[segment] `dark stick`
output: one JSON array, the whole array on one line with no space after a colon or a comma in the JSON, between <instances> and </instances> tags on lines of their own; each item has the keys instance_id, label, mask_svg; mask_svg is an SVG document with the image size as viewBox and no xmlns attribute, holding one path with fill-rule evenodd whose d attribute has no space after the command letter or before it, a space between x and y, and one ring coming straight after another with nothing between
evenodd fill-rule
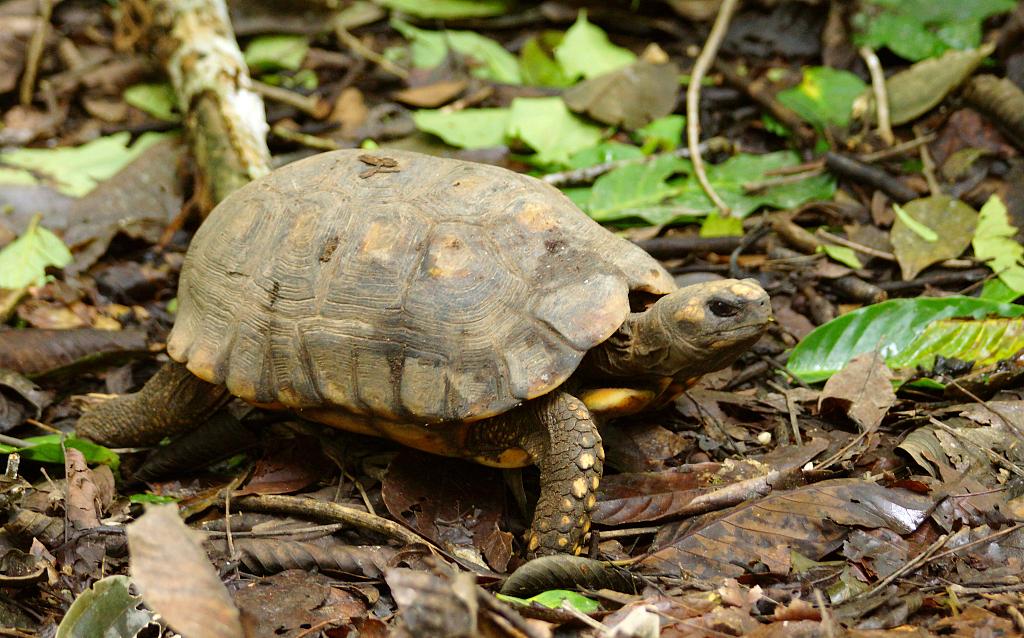
<instances>
[{"instance_id":1,"label":"dark stick","mask_svg":"<svg viewBox=\"0 0 1024 638\"><path fill-rule=\"evenodd\" d=\"M838 175L868 185L884 192L900 204L917 198L920 194L896 178L890 175L881 169L874 167L847 156L832 152L828 152L825 156L826 166L829 170Z\"/></svg>"},{"instance_id":2,"label":"dark stick","mask_svg":"<svg viewBox=\"0 0 1024 638\"><path fill-rule=\"evenodd\" d=\"M983 281L993 275L989 269L971 269L960 271L951 271L930 273L908 281L892 281L879 283L878 287L889 293L922 288L929 285L936 286L971 284Z\"/></svg>"},{"instance_id":3,"label":"dark stick","mask_svg":"<svg viewBox=\"0 0 1024 638\"><path fill-rule=\"evenodd\" d=\"M723 237L702 237L695 235L682 235L669 237L661 237L643 240L636 240L635 243L654 257L660 259L667 259L684 257L696 253L729 253L736 249L741 243L744 238L735 236Z\"/></svg>"}]
</instances>

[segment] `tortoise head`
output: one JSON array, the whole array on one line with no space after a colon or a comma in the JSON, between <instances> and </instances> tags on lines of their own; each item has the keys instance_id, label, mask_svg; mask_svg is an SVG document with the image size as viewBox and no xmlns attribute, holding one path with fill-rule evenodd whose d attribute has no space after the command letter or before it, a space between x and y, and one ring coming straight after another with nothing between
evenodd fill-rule
<instances>
[{"instance_id":1,"label":"tortoise head","mask_svg":"<svg viewBox=\"0 0 1024 638\"><path fill-rule=\"evenodd\" d=\"M772 319L770 301L766 292L752 278L740 281L730 279L697 284L676 290L662 297L645 311L631 314L616 333L588 353L584 369L587 375L603 377L670 377L683 381L726 367L759 339Z\"/></svg>"},{"instance_id":2,"label":"tortoise head","mask_svg":"<svg viewBox=\"0 0 1024 638\"><path fill-rule=\"evenodd\" d=\"M772 319L772 313L769 296L754 279L735 280L729 279L691 285L673 292L660 299L642 315L649 315L640 322L648 324L637 336L660 352L655 373L682 379L696 376L725 368L759 339Z\"/></svg>"}]
</instances>

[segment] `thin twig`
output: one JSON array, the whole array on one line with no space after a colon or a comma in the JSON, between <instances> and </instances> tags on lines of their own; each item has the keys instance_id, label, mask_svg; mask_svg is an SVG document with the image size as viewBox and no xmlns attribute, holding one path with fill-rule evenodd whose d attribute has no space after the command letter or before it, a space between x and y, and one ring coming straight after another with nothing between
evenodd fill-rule
<instances>
[{"instance_id":1,"label":"thin twig","mask_svg":"<svg viewBox=\"0 0 1024 638\"><path fill-rule=\"evenodd\" d=\"M743 183L742 187L745 193L753 193L765 190L769 188L797 183L813 177L819 176L825 172L823 163L820 167L798 173L794 173L767 178L759 181Z\"/></svg>"},{"instance_id":2,"label":"thin twig","mask_svg":"<svg viewBox=\"0 0 1024 638\"><path fill-rule=\"evenodd\" d=\"M289 129L281 124L276 124L271 127L271 132L276 136L284 140L297 143L307 147L326 151L337 150L343 147L339 143L331 139L303 133Z\"/></svg>"},{"instance_id":3,"label":"thin twig","mask_svg":"<svg viewBox=\"0 0 1024 638\"><path fill-rule=\"evenodd\" d=\"M936 177L935 168L935 164L928 150L927 145L921 145L919 148L920 157L922 162L922 170L929 188L931 195L938 195L943 193ZM914 126L914 130L916 134L920 134L918 126Z\"/></svg>"},{"instance_id":4,"label":"thin twig","mask_svg":"<svg viewBox=\"0 0 1024 638\"><path fill-rule=\"evenodd\" d=\"M878 126L877 130L880 137L887 146L893 146L895 139L891 126L889 104L884 73L881 63L874 50L867 46L863 46L858 50L868 68L872 83L872 89L875 97L877 122Z\"/></svg>"},{"instance_id":5,"label":"thin twig","mask_svg":"<svg viewBox=\"0 0 1024 638\"><path fill-rule=\"evenodd\" d=\"M32 101L36 78L44 47L45 41L49 31L52 12L52 0L39 0L40 25L33 34L28 47L24 72L19 89L19 101L21 106L29 106Z\"/></svg>"},{"instance_id":6,"label":"thin twig","mask_svg":"<svg viewBox=\"0 0 1024 638\"><path fill-rule=\"evenodd\" d=\"M892 262L896 261L895 255L890 252L878 250L831 233L820 228L814 234L831 243L849 248L858 252Z\"/></svg>"},{"instance_id":7,"label":"thin twig","mask_svg":"<svg viewBox=\"0 0 1024 638\"><path fill-rule=\"evenodd\" d=\"M33 445L31 442L21 439L2 434L0 434L0 444L23 448L31 447Z\"/></svg>"},{"instance_id":8,"label":"thin twig","mask_svg":"<svg viewBox=\"0 0 1024 638\"><path fill-rule=\"evenodd\" d=\"M314 534L320 534L324 535L333 533L342 529L347 525L343 523L334 523L330 524L316 525L298 528L273 529L265 530L235 531L230 532L233 538L264 538L273 537L304 536ZM212 530L204 530L203 533L211 538L225 538L229 532Z\"/></svg>"},{"instance_id":9,"label":"thin twig","mask_svg":"<svg viewBox=\"0 0 1024 638\"><path fill-rule=\"evenodd\" d=\"M408 544L418 543L434 546L428 539L392 521L349 506L306 498L278 495L259 495L257 496L246 496L236 499L236 507L252 511L276 512L328 522L342 522L396 539Z\"/></svg>"},{"instance_id":10,"label":"thin twig","mask_svg":"<svg viewBox=\"0 0 1024 638\"><path fill-rule=\"evenodd\" d=\"M1023 528L1024 528L1024 523L1017 523L1002 530L1001 530L950 549L930 557L929 562L939 560L945 557L975 546L988 543L996 539L1007 535Z\"/></svg>"},{"instance_id":11,"label":"thin twig","mask_svg":"<svg viewBox=\"0 0 1024 638\"><path fill-rule=\"evenodd\" d=\"M1006 469L1019 477L1024 477L1024 470L1001 455L978 444L963 436L954 429L946 424L931 416L928 417L929 422L956 438L959 442L963 443L986 456L994 463Z\"/></svg>"},{"instance_id":12,"label":"thin twig","mask_svg":"<svg viewBox=\"0 0 1024 638\"><path fill-rule=\"evenodd\" d=\"M409 72L393 63L366 45L346 29L340 20L336 20L334 24L335 35L341 43L351 50L351 52L360 57L376 64L383 70L404 80L409 79Z\"/></svg>"},{"instance_id":13,"label":"thin twig","mask_svg":"<svg viewBox=\"0 0 1024 638\"><path fill-rule=\"evenodd\" d=\"M904 154L932 141L938 136L934 133L929 133L893 146L889 148L858 156L857 159L865 163L872 163Z\"/></svg>"},{"instance_id":14,"label":"thin twig","mask_svg":"<svg viewBox=\"0 0 1024 638\"><path fill-rule=\"evenodd\" d=\"M600 540L604 540L614 538L629 537L658 532L662 528L659 526L649 526L645 527L640 527L611 530L602 530L597 532Z\"/></svg>"},{"instance_id":15,"label":"thin twig","mask_svg":"<svg viewBox=\"0 0 1024 638\"><path fill-rule=\"evenodd\" d=\"M949 539L949 535L942 535L922 553L910 560L900 568L881 581L874 587L866 592L855 596L855 598L869 598L883 590L896 580L901 577L914 571L919 567L927 562L932 555L938 550L942 548Z\"/></svg>"},{"instance_id":16,"label":"thin twig","mask_svg":"<svg viewBox=\"0 0 1024 638\"><path fill-rule=\"evenodd\" d=\"M267 84L256 80L252 80L252 89L262 97L290 106L317 119L322 119L330 113L331 106L326 102L314 96L308 96L280 87Z\"/></svg>"},{"instance_id":17,"label":"thin twig","mask_svg":"<svg viewBox=\"0 0 1024 638\"><path fill-rule=\"evenodd\" d=\"M687 140L695 174L702 188L709 198L719 210L722 216L728 216L730 211L727 205L719 196L710 183L699 148L700 127L699 116L699 107L702 81L715 58L729 26L732 17L738 6L738 0L724 0L719 9L716 19L706 42L692 69L686 96Z\"/></svg>"}]
</instances>

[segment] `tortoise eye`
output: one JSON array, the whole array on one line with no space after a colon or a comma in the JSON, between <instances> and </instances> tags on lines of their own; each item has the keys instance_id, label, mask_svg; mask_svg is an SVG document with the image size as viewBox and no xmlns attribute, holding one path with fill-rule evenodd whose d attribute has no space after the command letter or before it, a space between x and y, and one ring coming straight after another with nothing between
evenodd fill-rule
<instances>
[{"instance_id":1,"label":"tortoise eye","mask_svg":"<svg viewBox=\"0 0 1024 638\"><path fill-rule=\"evenodd\" d=\"M708 307L715 316L722 317L730 317L734 316L740 312L740 306L736 303L720 299L713 299L708 302Z\"/></svg>"}]
</instances>

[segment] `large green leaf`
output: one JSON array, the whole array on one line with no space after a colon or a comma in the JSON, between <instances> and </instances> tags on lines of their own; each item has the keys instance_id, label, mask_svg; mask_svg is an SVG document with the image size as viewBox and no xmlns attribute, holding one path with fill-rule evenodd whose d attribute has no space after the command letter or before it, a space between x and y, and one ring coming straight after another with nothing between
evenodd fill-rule
<instances>
[{"instance_id":1,"label":"large green leaf","mask_svg":"<svg viewBox=\"0 0 1024 638\"><path fill-rule=\"evenodd\" d=\"M920 366L930 370L937 355L975 362L977 366L985 366L1009 357L1024 347L1024 318L995 317L981 320L967 319L941 319L929 323L921 334L896 355L889 358L886 364L895 369L905 369Z\"/></svg>"},{"instance_id":2,"label":"large green leaf","mask_svg":"<svg viewBox=\"0 0 1024 638\"><path fill-rule=\"evenodd\" d=\"M122 95L125 102L161 120L171 122L177 122L181 120L181 116L177 111L176 97L172 88L168 83L142 83L129 86L124 90Z\"/></svg>"},{"instance_id":3,"label":"large green leaf","mask_svg":"<svg viewBox=\"0 0 1024 638\"><path fill-rule=\"evenodd\" d=\"M629 65L636 61L636 55L627 49L614 45L603 30L588 21L586 11L581 10L575 23L566 33L564 39L555 49L555 57L570 79L582 77L589 79Z\"/></svg>"},{"instance_id":4,"label":"large green leaf","mask_svg":"<svg viewBox=\"0 0 1024 638\"><path fill-rule=\"evenodd\" d=\"M484 109L467 109L459 111L427 110L419 110L413 113L413 120L420 130L436 135L452 146L463 148L483 148L501 146L505 144L505 135L510 117L510 110L505 108L488 108Z\"/></svg>"},{"instance_id":5,"label":"large green leaf","mask_svg":"<svg viewBox=\"0 0 1024 638\"><path fill-rule=\"evenodd\" d=\"M88 193L100 182L114 175L154 143L173 135L162 133L145 133L129 148L131 134L126 131L99 138L77 147L62 147L50 149L22 149L0 153L0 163L29 169L52 180L58 190L68 195L79 197Z\"/></svg>"},{"instance_id":6,"label":"large green leaf","mask_svg":"<svg viewBox=\"0 0 1024 638\"><path fill-rule=\"evenodd\" d=\"M70 264L73 258L69 250L61 240L49 230L39 225L39 214L31 222L23 235L0 250L0 288L16 289L31 285L40 285L44 282L45 269L52 266L62 268Z\"/></svg>"},{"instance_id":7,"label":"large green leaf","mask_svg":"<svg viewBox=\"0 0 1024 638\"><path fill-rule=\"evenodd\" d=\"M520 51L520 64L522 77L524 84L532 86L545 86L562 88L570 86L574 83L574 78L570 77L554 57L547 52L547 47L553 47L562 41L563 36L561 32L548 31L538 36L532 37L527 40Z\"/></svg>"},{"instance_id":8,"label":"large green leaf","mask_svg":"<svg viewBox=\"0 0 1024 638\"><path fill-rule=\"evenodd\" d=\"M841 370L850 359L859 354L879 349L887 364L904 352L932 321L957 317L982 319L988 316L1017 317L1024 315L1024 306L966 297L896 299L865 307L843 315L817 328L805 337L792 351L787 366L791 373L806 382L822 381Z\"/></svg>"},{"instance_id":9,"label":"large green leaf","mask_svg":"<svg viewBox=\"0 0 1024 638\"><path fill-rule=\"evenodd\" d=\"M542 164L565 164L572 154L597 144L603 137L602 129L571 113L560 97L546 97L544 98L517 98L512 102L507 134L521 140L537 152L536 161Z\"/></svg>"},{"instance_id":10,"label":"large green leaf","mask_svg":"<svg viewBox=\"0 0 1024 638\"><path fill-rule=\"evenodd\" d=\"M441 64L447 55L449 47L470 59L471 73L476 76L504 83L518 84L522 81L517 59L499 43L471 31L431 31L418 28L401 20L393 19L390 25L411 42L411 52L413 65L421 68L432 68Z\"/></svg>"}]
</instances>

